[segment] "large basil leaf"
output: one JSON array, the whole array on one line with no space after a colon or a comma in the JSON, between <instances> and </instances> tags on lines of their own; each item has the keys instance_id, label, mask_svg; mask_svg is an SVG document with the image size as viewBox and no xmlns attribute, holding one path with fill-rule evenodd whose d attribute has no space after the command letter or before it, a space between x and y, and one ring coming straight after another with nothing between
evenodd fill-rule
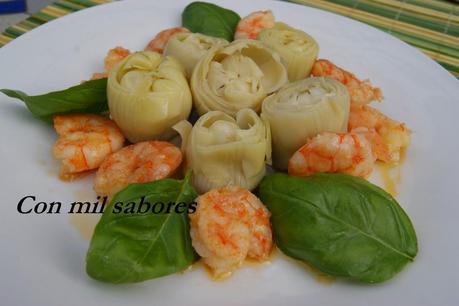
<instances>
[{"instance_id":1,"label":"large basil leaf","mask_svg":"<svg viewBox=\"0 0 459 306\"><path fill-rule=\"evenodd\" d=\"M193 2L184 9L182 16L182 25L191 31L200 33L211 36L224 38L228 41L232 41L236 27L240 19L241 19L239 15L233 11L223 8L211 3L203 2Z\"/></svg>"},{"instance_id":2,"label":"large basil leaf","mask_svg":"<svg viewBox=\"0 0 459 306\"><path fill-rule=\"evenodd\" d=\"M86 272L94 279L112 283L123 283L138 282L174 273L185 269L197 259L197 255L192 247L187 213L164 212L160 214L148 213L115 213L114 204L118 202L124 203L135 202L135 212L139 206L141 197L145 195L145 201L151 203L162 202L166 204L170 202L178 203L182 202L189 203L194 201L197 195L190 183L190 174L182 181L170 179L165 179L142 184L132 184L116 194L104 211L92 237L86 259Z\"/></svg>"},{"instance_id":3,"label":"large basil leaf","mask_svg":"<svg viewBox=\"0 0 459 306\"><path fill-rule=\"evenodd\" d=\"M274 234L277 245L284 253L294 258L308 262L326 273L371 283L384 281L392 277L417 255L417 238L413 227L408 217L393 197L378 187L360 178L342 174L319 174L300 178L278 173L265 177L259 188L259 195L262 201L272 213L272 221Z\"/></svg>"},{"instance_id":4,"label":"large basil leaf","mask_svg":"<svg viewBox=\"0 0 459 306\"><path fill-rule=\"evenodd\" d=\"M47 122L52 124L52 116L59 114L82 113L100 113L108 110L107 97L106 93L107 79L92 80L63 90L35 96L30 96L21 91L8 89L0 89L1 92L10 97L19 99L23 101L34 116Z\"/></svg>"}]
</instances>

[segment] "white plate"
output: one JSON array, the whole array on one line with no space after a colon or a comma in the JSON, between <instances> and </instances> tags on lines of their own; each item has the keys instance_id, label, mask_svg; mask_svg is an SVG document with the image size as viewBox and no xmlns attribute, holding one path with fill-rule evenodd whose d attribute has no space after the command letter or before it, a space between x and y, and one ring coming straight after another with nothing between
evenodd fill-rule
<instances>
[{"instance_id":1,"label":"white plate","mask_svg":"<svg viewBox=\"0 0 459 306\"><path fill-rule=\"evenodd\" d=\"M238 1L214 1L243 15L255 10L272 8L277 18L306 31L316 38L320 46L320 57L328 58L360 76L371 78L372 82L382 88L386 99L378 107L391 116L406 122L413 131L413 140L403 167L398 199L413 221L419 238L420 250L417 259L392 280L379 285L365 285L339 280L331 284L319 283L313 274L281 256L274 256L271 264L244 267L226 281L216 282L209 279L201 267L182 275L174 275L133 285L109 285L92 280L84 273L84 259L88 244L71 223L71 217L65 213L52 215L21 215L15 210L19 199L26 195L34 195L41 201L61 201L65 208L74 200L95 200L90 176L75 183L64 183L57 178L58 164L52 158L50 149L56 136L50 127L34 119L18 101L0 95L0 187L1 191L0 222L0 305L7 305L203 305L307 305L453 305L459 305L459 241L458 237L459 211L458 164L459 98L459 82L440 66L417 50L378 30L358 22L316 9L280 2ZM188 1L144 1L119 2L84 10L46 24L22 36L0 49L0 88L19 89L31 94L43 93L73 85L102 69L102 59L109 48L119 45L135 50L141 49L158 30L180 24L180 13Z\"/></svg>"}]
</instances>

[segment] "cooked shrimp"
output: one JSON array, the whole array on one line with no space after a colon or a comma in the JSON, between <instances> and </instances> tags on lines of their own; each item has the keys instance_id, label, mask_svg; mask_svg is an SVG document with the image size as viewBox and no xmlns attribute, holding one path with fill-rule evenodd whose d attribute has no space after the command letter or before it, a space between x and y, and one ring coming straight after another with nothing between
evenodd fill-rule
<instances>
[{"instance_id":1,"label":"cooked shrimp","mask_svg":"<svg viewBox=\"0 0 459 306\"><path fill-rule=\"evenodd\" d=\"M353 74L335 65L329 61L324 59L318 59L313 66L311 74L314 76L320 76L329 77L334 79L340 82L346 86L349 92L352 103L361 105L366 104L374 100L381 101L383 98L381 90L372 86L369 80L361 81Z\"/></svg>"},{"instance_id":2,"label":"cooked shrimp","mask_svg":"<svg viewBox=\"0 0 459 306\"><path fill-rule=\"evenodd\" d=\"M58 159L62 160L61 175L64 178L71 178L73 174L79 173L85 171L98 168L108 155L119 150L123 145L125 139L117 125L113 121L101 116L90 114L78 114L74 115L54 116L54 127L59 137L54 145L53 150L54 156Z\"/></svg>"},{"instance_id":3,"label":"cooked shrimp","mask_svg":"<svg viewBox=\"0 0 459 306\"><path fill-rule=\"evenodd\" d=\"M91 75L91 80L96 80L104 78L107 78L108 77L108 73L106 72L102 72L100 73L93 73L92 77Z\"/></svg>"},{"instance_id":4,"label":"cooked shrimp","mask_svg":"<svg viewBox=\"0 0 459 306\"><path fill-rule=\"evenodd\" d=\"M410 144L410 131L405 124L396 121L386 116L378 110L366 105L351 105L348 124L348 131L358 131L364 134L371 144L374 152L379 160L389 163L397 163L400 159L400 152Z\"/></svg>"},{"instance_id":5,"label":"cooked shrimp","mask_svg":"<svg viewBox=\"0 0 459 306\"><path fill-rule=\"evenodd\" d=\"M142 183L162 179L168 177L173 174L182 161L182 155L180 150L170 143L163 141L146 141L127 146L111 155L102 163L97 172L94 183L94 189L98 195L110 197L131 183Z\"/></svg>"},{"instance_id":6,"label":"cooked shrimp","mask_svg":"<svg viewBox=\"0 0 459 306\"><path fill-rule=\"evenodd\" d=\"M119 46L109 50L106 57L105 56L104 63L105 71L109 72L111 69L125 58L130 55L130 51L127 49Z\"/></svg>"},{"instance_id":7,"label":"cooked shrimp","mask_svg":"<svg viewBox=\"0 0 459 306\"><path fill-rule=\"evenodd\" d=\"M274 27L275 23L275 17L269 9L265 11L257 11L252 13L245 17L240 20L236 28L234 39L241 39L245 38L252 39L257 39L258 34L265 28L270 28Z\"/></svg>"},{"instance_id":8,"label":"cooked shrimp","mask_svg":"<svg viewBox=\"0 0 459 306\"><path fill-rule=\"evenodd\" d=\"M269 212L255 195L248 190L240 187L232 186L211 190L197 198L197 209L195 213L190 215L192 244L205 263L212 270L214 277L223 278L229 276L231 272L240 266L247 257L260 261L266 260L271 252L273 246Z\"/></svg>"},{"instance_id":9,"label":"cooked shrimp","mask_svg":"<svg viewBox=\"0 0 459 306\"><path fill-rule=\"evenodd\" d=\"M108 74L113 67L120 62L126 57L130 55L130 51L129 50L122 47L116 47L114 48L109 50L104 60L104 65L105 71L101 73L94 73L91 78L92 80L109 77L108 76Z\"/></svg>"},{"instance_id":10,"label":"cooked shrimp","mask_svg":"<svg viewBox=\"0 0 459 306\"><path fill-rule=\"evenodd\" d=\"M189 30L183 27L174 27L176 28L172 28L164 30L158 33L149 43L145 48L144 50L147 51L155 51L159 53L162 53L169 40L174 34L184 32L190 32Z\"/></svg>"},{"instance_id":11,"label":"cooked shrimp","mask_svg":"<svg viewBox=\"0 0 459 306\"><path fill-rule=\"evenodd\" d=\"M354 133L336 133L324 132L309 140L306 144L293 154L288 163L288 172L290 175L303 176L310 175L317 172L328 172L333 173L337 172L346 173L356 176L367 177L372 171L376 158L372 152L371 146L364 136Z\"/></svg>"}]
</instances>

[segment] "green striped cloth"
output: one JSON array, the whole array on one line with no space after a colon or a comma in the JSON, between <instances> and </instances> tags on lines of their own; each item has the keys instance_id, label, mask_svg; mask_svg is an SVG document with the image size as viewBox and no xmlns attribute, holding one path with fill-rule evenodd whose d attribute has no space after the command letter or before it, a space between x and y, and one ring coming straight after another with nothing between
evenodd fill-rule
<instances>
[{"instance_id":1,"label":"green striped cloth","mask_svg":"<svg viewBox=\"0 0 459 306\"><path fill-rule=\"evenodd\" d=\"M46 7L39 12L8 28L2 33L0 35L0 47L6 44L17 37L49 21L68 14L82 9L104 3L111 2L111 0L60 0Z\"/></svg>"},{"instance_id":2,"label":"green striped cloth","mask_svg":"<svg viewBox=\"0 0 459 306\"><path fill-rule=\"evenodd\" d=\"M435 60L459 79L459 5L437 0L404 0L400 1L392 0L289 0L289 1L337 13L366 23L389 33L414 46ZM110 0L60 0L23 21L5 30L0 36L0 47L22 34L48 21L81 9L103 3L110 2Z\"/></svg>"},{"instance_id":3,"label":"green striped cloth","mask_svg":"<svg viewBox=\"0 0 459 306\"><path fill-rule=\"evenodd\" d=\"M393 35L419 49L432 58L459 79L459 5L437 0L406 0L400 1L388 0L290 0L289 1L334 12L363 22L380 29Z\"/></svg>"}]
</instances>

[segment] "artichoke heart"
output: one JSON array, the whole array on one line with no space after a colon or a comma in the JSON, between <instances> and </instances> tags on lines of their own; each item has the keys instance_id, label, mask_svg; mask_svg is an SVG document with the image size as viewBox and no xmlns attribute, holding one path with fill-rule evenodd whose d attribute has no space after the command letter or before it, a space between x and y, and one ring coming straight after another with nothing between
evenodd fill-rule
<instances>
[{"instance_id":1,"label":"artichoke heart","mask_svg":"<svg viewBox=\"0 0 459 306\"><path fill-rule=\"evenodd\" d=\"M261 116L269 122L272 134L273 159L273 163L275 167L282 170L287 168L288 161L295 151L307 142L308 138L312 137L322 132L346 132L350 106L350 98L347 88L339 82L330 78L320 77L313 77L287 84L276 93L266 98L263 102Z\"/></svg>"},{"instance_id":2,"label":"artichoke heart","mask_svg":"<svg viewBox=\"0 0 459 306\"><path fill-rule=\"evenodd\" d=\"M230 185L234 185L249 189L255 188L263 177L265 173L265 163L271 163L271 139L269 127L252 109L242 109L233 117L220 111L211 111L200 117L193 127L188 121L183 121L174 126L182 138L182 149L186 158L186 168L193 169L193 184L200 194L212 189Z\"/></svg>"},{"instance_id":3,"label":"artichoke heart","mask_svg":"<svg viewBox=\"0 0 459 306\"><path fill-rule=\"evenodd\" d=\"M229 43L225 39L213 37L198 33L177 33L170 38L165 48L164 53L165 55L169 55L174 57L182 64L186 71L187 77L191 77L192 72L196 64L203 55L210 49L214 47L227 45Z\"/></svg>"},{"instance_id":4,"label":"artichoke heart","mask_svg":"<svg viewBox=\"0 0 459 306\"><path fill-rule=\"evenodd\" d=\"M310 73L319 51L319 47L316 41L308 34L300 30L293 28L282 22L277 22L273 28L263 29L258 36L258 39L274 50L279 53L287 67L289 81L293 81L306 78Z\"/></svg>"},{"instance_id":5,"label":"artichoke heart","mask_svg":"<svg viewBox=\"0 0 459 306\"><path fill-rule=\"evenodd\" d=\"M169 56L162 56L158 53L149 51L133 53L125 59L110 72L107 85L107 91L110 114L128 140L133 143L153 139L167 139L176 134L171 127L178 122L187 118L190 113L192 105L191 93L186 79L184 70L177 60Z\"/></svg>"},{"instance_id":6,"label":"artichoke heart","mask_svg":"<svg viewBox=\"0 0 459 306\"><path fill-rule=\"evenodd\" d=\"M269 94L277 90L288 81L286 69L281 62L280 56L260 42L255 40L242 39L234 41L228 45L210 49L196 65L191 78L191 88L195 105L199 114L203 114L209 111L217 110L233 116L240 110L244 108L250 108L258 112L260 109L262 100Z\"/></svg>"}]
</instances>

